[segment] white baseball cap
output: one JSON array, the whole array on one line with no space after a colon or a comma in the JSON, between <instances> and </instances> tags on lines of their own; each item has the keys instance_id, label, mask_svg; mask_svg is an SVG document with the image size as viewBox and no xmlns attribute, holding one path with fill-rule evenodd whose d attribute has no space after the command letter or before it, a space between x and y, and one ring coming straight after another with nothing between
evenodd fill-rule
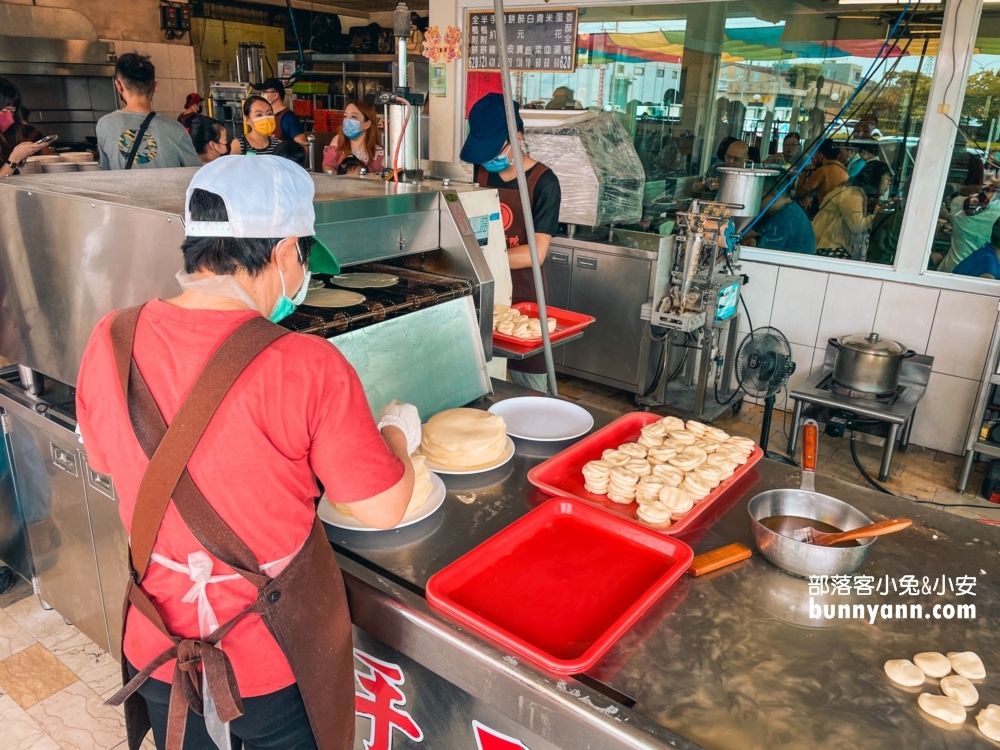
<instances>
[{"instance_id":1,"label":"white baseball cap","mask_svg":"<svg viewBox=\"0 0 1000 750\"><path fill-rule=\"evenodd\" d=\"M322 273L340 273L339 265L329 248L315 236L314 180L301 166L281 156L249 154L224 156L210 162L196 172L186 191L185 210L185 235L191 237L273 238L313 237L314 245L310 255L310 269ZM221 196L228 214L228 221L194 221L189 210L191 197L196 188Z\"/></svg>"}]
</instances>

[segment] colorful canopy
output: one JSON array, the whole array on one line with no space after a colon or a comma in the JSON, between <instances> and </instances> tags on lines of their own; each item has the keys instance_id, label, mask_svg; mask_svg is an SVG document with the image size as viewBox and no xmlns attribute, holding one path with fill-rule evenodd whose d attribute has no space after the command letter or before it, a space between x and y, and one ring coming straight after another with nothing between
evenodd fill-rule
<instances>
[{"instance_id":1,"label":"colorful canopy","mask_svg":"<svg viewBox=\"0 0 1000 750\"><path fill-rule=\"evenodd\" d=\"M875 58L884 44L878 40L796 41L782 39L784 25L765 27L748 27L726 28L721 51L721 62L726 63L750 61L761 62L801 59L822 60L848 57ZM653 31L637 33L611 33L581 34L578 38L578 53L586 55L589 64L606 64L614 62L659 62L680 64L684 53L685 31ZM937 55L938 39L913 39L908 47L904 41L883 51L883 57L919 54L926 42L926 55ZM699 47L708 47L707 43L702 42Z\"/></svg>"}]
</instances>

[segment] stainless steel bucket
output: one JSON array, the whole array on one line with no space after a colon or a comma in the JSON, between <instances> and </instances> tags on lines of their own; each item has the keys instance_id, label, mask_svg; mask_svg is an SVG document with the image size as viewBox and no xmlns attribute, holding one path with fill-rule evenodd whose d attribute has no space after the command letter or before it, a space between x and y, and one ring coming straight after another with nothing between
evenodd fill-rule
<instances>
[{"instance_id":1,"label":"stainless steel bucket","mask_svg":"<svg viewBox=\"0 0 1000 750\"><path fill-rule=\"evenodd\" d=\"M778 171L766 169L721 167L718 170L720 177L720 184L716 201L743 207L732 210L731 217L755 217L760 213L765 177L778 175Z\"/></svg>"}]
</instances>

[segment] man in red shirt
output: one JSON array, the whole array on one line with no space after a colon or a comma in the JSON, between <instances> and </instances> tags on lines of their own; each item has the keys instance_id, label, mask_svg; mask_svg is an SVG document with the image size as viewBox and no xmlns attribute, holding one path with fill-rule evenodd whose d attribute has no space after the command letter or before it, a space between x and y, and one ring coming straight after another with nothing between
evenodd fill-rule
<instances>
[{"instance_id":1,"label":"man in red shirt","mask_svg":"<svg viewBox=\"0 0 1000 750\"><path fill-rule=\"evenodd\" d=\"M219 158L197 172L188 189L180 296L146 303L135 322L127 403L121 387L114 312L96 326L83 358L77 392L78 419L90 465L113 478L120 501L120 517L130 536L133 569L142 570L136 535L146 516L140 491L152 462L133 408L133 381L144 381L165 423L172 423L212 356L248 322L271 331L261 314L275 321L291 312L307 290L314 218L312 178L300 167L280 157L254 155ZM420 422L415 407L395 404L386 407L377 426L356 373L335 347L322 338L273 329L277 338L253 358L224 395L187 462L186 472L216 515L252 553L266 582L290 573L316 533L316 503L321 484L331 501L351 504L353 516L372 527L391 528L401 520L414 485L409 455L420 443ZM329 563L322 571L343 611L308 611L313 602L281 602L306 620L339 620L347 638L331 657L347 670L316 663L305 671L327 669L330 690L346 697L336 721L351 724L334 742L324 735L321 699L305 689L315 674L301 674L277 630L308 641L294 623L280 627L248 606L278 602L281 592L258 588L213 553L226 546L179 511L179 483L159 523L146 571L133 576L133 585L159 615L170 637L137 606L128 607L122 644L130 679L150 667L135 696L144 700L158 748L181 749L176 740L167 741L170 694L190 692L177 659L161 660L178 638L205 656L212 632L236 619L217 645L231 664L243 715L221 719L205 708L207 719L188 709L186 729L179 729L183 748L226 747L230 731L248 747L343 749L354 723L349 623L340 575L324 537ZM215 703L221 704L217 686L210 686Z\"/></svg>"}]
</instances>

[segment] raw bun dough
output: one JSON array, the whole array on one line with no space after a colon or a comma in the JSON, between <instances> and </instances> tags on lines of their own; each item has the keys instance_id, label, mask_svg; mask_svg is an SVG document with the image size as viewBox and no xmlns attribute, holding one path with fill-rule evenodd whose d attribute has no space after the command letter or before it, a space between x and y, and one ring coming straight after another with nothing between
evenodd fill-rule
<instances>
[{"instance_id":1,"label":"raw bun dough","mask_svg":"<svg viewBox=\"0 0 1000 750\"><path fill-rule=\"evenodd\" d=\"M885 673L893 682L906 687L918 687L924 684L926 678L922 670L916 666L908 659L897 659L887 661L884 666Z\"/></svg>"},{"instance_id":2,"label":"raw bun dough","mask_svg":"<svg viewBox=\"0 0 1000 750\"><path fill-rule=\"evenodd\" d=\"M354 306L363 303L366 299L364 295L342 289L323 289L309 290L303 304L310 306L328 308L342 308Z\"/></svg>"},{"instance_id":3,"label":"raw bun dough","mask_svg":"<svg viewBox=\"0 0 1000 750\"><path fill-rule=\"evenodd\" d=\"M951 673L952 669L951 663L947 657L940 653L936 652L923 652L913 656L913 663L925 673L928 677L939 678L944 677Z\"/></svg>"},{"instance_id":4,"label":"raw bun dough","mask_svg":"<svg viewBox=\"0 0 1000 750\"><path fill-rule=\"evenodd\" d=\"M928 714L949 724L962 724L966 718L966 710L957 702L951 698L922 692L918 698L918 706Z\"/></svg>"},{"instance_id":5,"label":"raw bun dough","mask_svg":"<svg viewBox=\"0 0 1000 750\"><path fill-rule=\"evenodd\" d=\"M1000 707L996 704L990 704L977 715L976 719L980 732L988 738L1000 743Z\"/></svg>"},{"instance_id":6,"label":"raw bun dough","mask_svg":"<svg viewBox=\"0 0 1000 750\"><path fill-rule=\"evenodd\" d=\"M505 423L502 417L479 409L457 408L443 411L435 415L424 425L420 451L431 464L453 470L471 470L484 469L495 465L502 459L506 451L507 437Z\"/></svg>"},{"instance_id":7,"label":"raw bun dough","mask_svg":"<svg viewBox=\"0 0 1000 750\"><path fill-rule=\"evenodd\" d=\"M975 686L966 678L960 675L951 675L941 679L940 686L943 693L948 697L953 699L961 705L966 707L973 706L979 701L979 693Z\"/></svg>"},{"instance_id":8,"label":"raw bun dough","mask_svg":"<svg viewBox=\"0 0 1000 750\"><path fill-rule=\"evenodd\" d=\"M973 652L968 651L966 652L948 652L947 656L952 668L958 674L968 679L982 679L987 675L982 661L978 655Z\"/></svg>"},{"instance_id":9,"label":"raw bun dough","mask_svg":"<svg viewBox=\"0 0 1000 750\"><path fill-rule=\"evenodd\" d=\"M400 281L398 277L390 274L380 273L358 272L360 273L347 273L337 276L332 277L331 282L337 286L356 289L369 288L381 288L393 286Z\"/></svg>"}]
</instances>

